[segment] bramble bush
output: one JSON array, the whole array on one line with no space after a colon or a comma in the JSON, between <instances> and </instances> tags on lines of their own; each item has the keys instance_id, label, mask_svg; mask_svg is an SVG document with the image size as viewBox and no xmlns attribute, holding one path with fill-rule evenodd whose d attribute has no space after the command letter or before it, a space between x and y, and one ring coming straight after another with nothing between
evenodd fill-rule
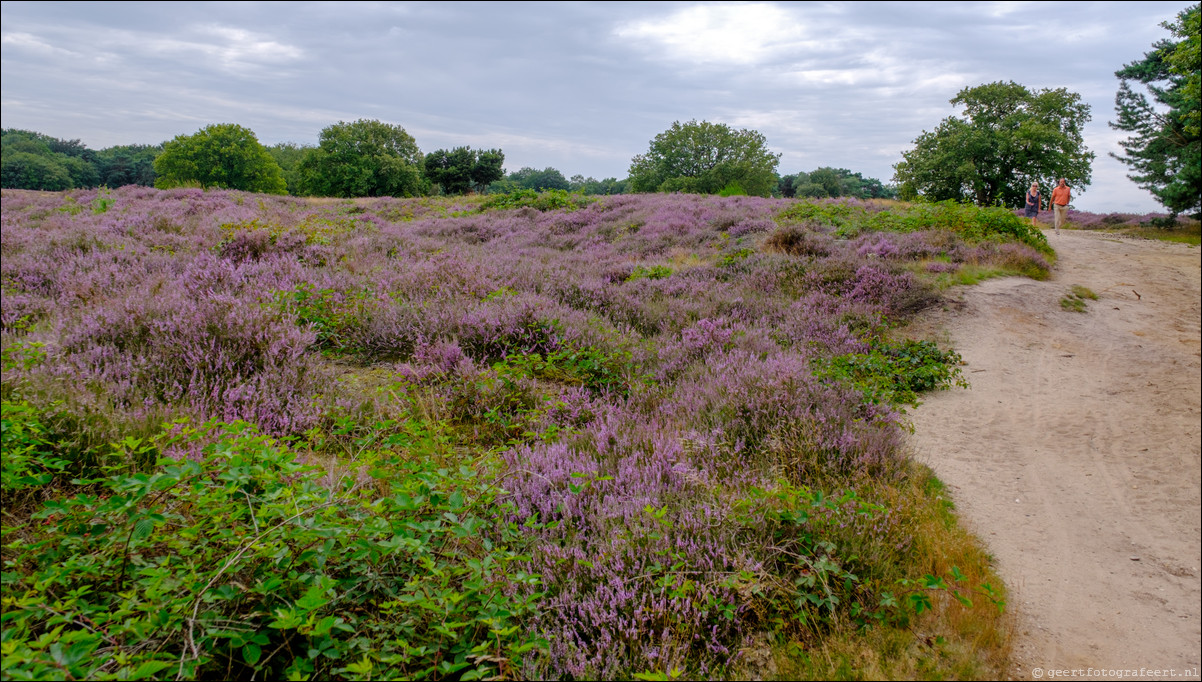
<instances>
[{"instance_id":1,"label":"bramble bush","mask_svg":"<svg viewBox=\"0 0 1202 682\"><path fill-rule=\"evenodd\" d=\"M164 451L206 441L201 459L162 460L152 473L116 474L91 481L89 492L47 502L23 529L5 527L3 668L10 679L209 677L466 679L516 678L522 656L546 644L530 636L524 624L534 614L540 577L521 572L525 536L520 523L510 521L500 498L505 492L472 468L432 467L418 451L365 450L338 476L330 477L321 465L303 465L291 445L259 434L250 424L208 424L196 429L184 425L157 443ZM7 498L10 434L6 415L5 456Z\"/></svg>"},{"instance_id":2,"label":"bramble bush","mask_svg":"<svg viewBox=\"0 0 1202 682\"><path fill-rule=\"evenodd\" d=\"M867 353L850 353L816 361L818 376L846 382L864 395L865 399L877 404L917 406L919 393L959 386L965 388L969 387L958 366L961 362L960 356L953 351L943 351L930 341L907 340L900 343L875 342Z\"/></svg>"}]
</instances>

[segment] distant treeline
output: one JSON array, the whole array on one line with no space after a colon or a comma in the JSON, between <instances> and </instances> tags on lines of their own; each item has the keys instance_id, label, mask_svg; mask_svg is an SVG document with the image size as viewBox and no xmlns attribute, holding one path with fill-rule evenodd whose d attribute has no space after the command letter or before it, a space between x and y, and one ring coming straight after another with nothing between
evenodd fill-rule
<instances>
[{"instance_id":1,"label":"distant treeline","mask_svg":"<svg viewBox=\"0 0 1202 682\"><path fill-rule=\"evenodd\" d=\"M415 196L475 193L497 194L525 190L560 190L587 195L609 195L635 192L629 177L598 179L577 174L567 178L559 169L525 167L507 174L502 167L504 155L500 149L480 150L462 147L422 154L404 129L372 120L327 126L317 146L285 142L269 146L261 145L249 129L230 124L210 125L197 133L155 145L120 145L94 151L78 139L67 140L28 130L9 128L3 130L0 187L51 191L132 185L219 187L304 196ZM778 176L772 195L784 197L824 197L895 198L895 188L846 169L823 167L810 171ZM222 172L235 167L239 173Z\"/></svg>"}]
</instances>

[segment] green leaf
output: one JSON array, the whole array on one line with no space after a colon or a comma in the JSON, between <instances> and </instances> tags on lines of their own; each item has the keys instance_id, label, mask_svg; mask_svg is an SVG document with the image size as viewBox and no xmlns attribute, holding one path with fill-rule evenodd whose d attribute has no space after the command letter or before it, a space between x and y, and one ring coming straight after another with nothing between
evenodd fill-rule
<instances>
[{"instance_id":1,"label":"green leaf","mask_svg":"<svg viewBox=\"0 0 1202 682\"><path fill-rule=\"evenodd\" d=\"M316 585L309 588L304 595L296 602L296 606L305 611L313 611L327 604L330 600L324 595L325 591L324 586Z\"/></svg>"},{"instance_id":2,"label":"green leaf","mask_svg":"<svg viewBox=\"0 0 1202 682\"><path fill-rule=\"evenodd\" d=\"M252 666L257 664L261 657L262 651L261 647L257 644L253 643L247 643L242 648L242 655L244 660Z\"/></svg>"},{"instance_id":3,"label":"green leaf","mask_svg":"<svg viewBox=\"0 0 1202 682\"><path fill-rule=\"evenodd\" d=\"M932 603L930 599L927 595L919 593L909 595L909 599L916 614L920 614L924 612L932 609Z\"/></svg>"},{"instance_id":4,"label":"green leaf","mask_svg":"<svg viewBox=\"0 0 1202 682\"><path fill-rule=\"evenodd\" d=\"M140 540L144 539L150 535L154 528L154 521L148 518L142 518L136 522L133 530L132 537L135 540Z\"/></svg>"}]
</instances>

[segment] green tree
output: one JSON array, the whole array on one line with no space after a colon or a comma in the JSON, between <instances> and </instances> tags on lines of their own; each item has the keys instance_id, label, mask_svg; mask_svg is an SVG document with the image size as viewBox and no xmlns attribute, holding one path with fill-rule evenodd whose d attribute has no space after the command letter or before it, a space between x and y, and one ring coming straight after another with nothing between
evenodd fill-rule
<instances>
[{"instance_id":1,"label":"green tree","mask_svg":"<svg viewBox=\"0 0 1202 682\"><path fill-rule=\"evenodd\" d=\"M915 199L974 201L982 207L1001 203L1010 206L1020 205L1032 180L1051 187L1062 176L1079 192L1091 181L1091 163L1095 155L1086 148L1081 131L1090 119L1090 108L1078 95L1063 88L1032 91L1014 82L998 82L962 89L950 103L965 106L964 118L948 117L932 132L924 131L914 142L915 148L903 153L903 160L893 167L902 198Z\"/></svg>"},{"instance_id":2,"label":"green tree","mask_svg":"<svg viewBox=\"0 0 1202 682\"><path fill-rule=\"evenodd\" d=\"M545 191L549 189L567 190L571 189L571 185L560 171L552 167L547 167L541 171L530 167L524 167L519 170L511 173L503 181L495 182L490 188L490 192L508 192L516 190L527 189L538 191Z\"/></svg>"},{"instance_id":3,"label":"green tree","mask_svg":"<svg viewBox=\"0 0 1202 682\"><path fill-rule=\"evenodd\" d=\"M302 192L313 195L343 197L418 196L425 194L426 182L423 175L424 159L414 139L402 127L373 120L361 119L352 123L340 122L322 129L318 146L309 150L299 164L300 186Z\"/></svg>"},{"instance_id":4,"label":"green tree","mask_svg":"<svg viewBox=\"0 0 1202 682\"><path fill-rule=\"evenodd\" d=\"M65 166L54 158L25 151L11 150L5 149L0 162L0 187L16 189L29 189L49 191L57 191L71 189L73 185L70 174Z\"/></svg>"},{"instance_id":5,"label":"green tree","mask_svg":"<svg viewBox=\"0 0 1202 682\"><path fill-rule=\"evenodd\" d=\"M156 174L155 187L168 188L197 184L206 188L213 187L283 195L286 191L286 183L279 165L261 144L251 130L237 124L212 124L191 135L181 135L166 143L153 164Z\"/></svg>"},{"instance_id":6,"label":"green tree","mask_svg":"<svg viewBox=\"0 0 1202 682\"><path fill-rule=\"evenodd\" d=\"M456 195L465 194L470 191L473 185L471 175L471 171L476 158L469 147L459 147L452 150L439 149L426 155L424 162L425 176L429 182L440 187L443 194Z\"/></svg>"},{"instance_id":7,"label":"green tree","mask_svg":"<svg viewBox=\"0 0 1202 682\"><path fill-rule=\"evenodd\" d=\"M620 181L613 177L602 180L598 180L592 177L586 178L578 173L569 180L569 190L584 195L612 195L625 193L627 184L625 180Z\"/></svg>"},{"instance_id":8,"label":"green tree","mask_svg":"<svg viewBox=\"0 0 1202 682\"><path fill-rule=\"evenodd\" d=\"M285 179L288 193L292 195L301 194L300 187L299 165L312 146L306 145L300 145L294 142L282 142L265 148L280 166Z\"/></svg>"},{"instance_id":9,"label":"green tree","mask_svg":"<svg viewBox=\"0 0 1202 682\"><path fill-rule=\"evenodd\" d=\"M674 191L714 194L736 183L749 195L769 196L778 183L776 171L780 155L767 150L765 137L757 131L742 129L736 130L726 125L693 120L686 123L674 122L671 128L652 139L648 152L633 157L629 173L630 190L637 192Z\"/></svg>"},{"instance_id":10,"label":"green tree","mask_svg":"<svg viewBox=\"0 0 1202 682\"><path fill-rule=\"evenodd\" d=\"M79 140L64 140L32 131L6 128L0 135L0 150L6 161L7 169L3 186L8 187L54 191L73 188L94 187L101 181L96 164L97 155ZM65 186L63 179L64 173L66 177Z\"/></svg>"},{"instance_id":11,"label":"green tree","mask_svg":"<svg viewBox=\"0 0 1202 682\"><path fill-rule=\"evenodd\" d=\"M1133 170L1128 177L1150 192L1175 216L1179 213L1202 214L1202 138L1200 134L1202 71L1199 4L1179 12L1176 22L1162 23L1177 40L1164 39L1156 43L1143 59L1126 65L1114 74L1121 80L1116 99L1117 121L1111 122L1111 127L1133 135L1119 143L1124 155L1111 154ZM1144 85L1155 104L1149 100L1149 96L1132 88L1132 82Z\"/></svg>"},{"instance_id":12,"label":"green tree","mask_svg":"<svg viewBox=\"0 0 1202 682\"><path fill-rule=\"evenodd\" d=\"M429 182L439 185L445 194L465 194L470 191L483 191L493 182L501 179L504 175L503 167L504 155L500 149L484 150L473 150L468 147L459 147L452 150L441 149L426 155L424 163L426 177Z\"/></svg>"},{"instance_id":13,"label":"green tree","mask_svg":"<svg viewBox=\"0 0 1202 682\"><path fill-rule=\"evenodd\" d=\"M129 185L153 186L155 181L154 160L162 150L162 145L138 145L134 144L111 147L98 151L96 161L100 184L113 188Z\"/></svg>"},{"instance_id":14,"label":"green tree","mask_svg":"<svg viewBox=\"0 0 1202 682\"><path fill-rule=\"evenodd\" d=\"M845 196L844 189L843 177L836 169L829 167L821 167L809 173L809 183L820 186L823 190L826 197L834 197Z\"/></svg>"},{"instance_id":15,"label":"green tree","mask_svg":"<svg viewBox=\"0 0 1202 682\"><path fill-rule=\"evenodd\" d=\"M808 173L800 173L783 176L779 179L776 193L780 196L787 198L798 196L815 198L848 196L859 198L896 198L896 191L875 178L864 177L861 173L842 168L822 167Z\"/></svg>"},{"instance_id":16,"label":"green tree","mask_svg":"<svg viewBox=\"0 0 1202 682\"><path fill-rule=\"evenodd\" d=\"M779 177L775 194L781 197L788 198L795 198L797 189L801 184L798 180L804 180L805 173L799 173L797 174L790 174Z\"/></svg>"}]
</instances>

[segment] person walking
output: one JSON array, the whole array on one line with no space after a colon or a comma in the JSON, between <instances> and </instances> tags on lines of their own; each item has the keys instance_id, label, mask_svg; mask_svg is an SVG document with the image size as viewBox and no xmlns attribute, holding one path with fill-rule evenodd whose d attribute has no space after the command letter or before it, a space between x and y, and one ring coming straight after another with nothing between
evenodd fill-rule
<instances>
[{"instance_id":1,"label":"person walking","mask_svg":"<svg viewBox=\"0 0 1202 682\"><path fill-rule=\"evenodd\" d=\"M1054 226L1056 234L1059 234L1061 225L1067 222L1067 208L1071 198L1071 192L1065 178L1060 178L1057 187L1053 189L1050 203L1054 213Z\"/></svg>"},{"instance_id":2,"label":"person walking","mask_svg":"<svg viewBox=\"0 0 1202 682\"><path fill-rule=\"evenodd\" d=\"M1025 216L1031 219L1031 226L1037 228L1038 226L1037 221L1037 217L1042 205L1042 200L1037 182L1032 183L1026 195Z\"/></svg>"}]
</instances>

